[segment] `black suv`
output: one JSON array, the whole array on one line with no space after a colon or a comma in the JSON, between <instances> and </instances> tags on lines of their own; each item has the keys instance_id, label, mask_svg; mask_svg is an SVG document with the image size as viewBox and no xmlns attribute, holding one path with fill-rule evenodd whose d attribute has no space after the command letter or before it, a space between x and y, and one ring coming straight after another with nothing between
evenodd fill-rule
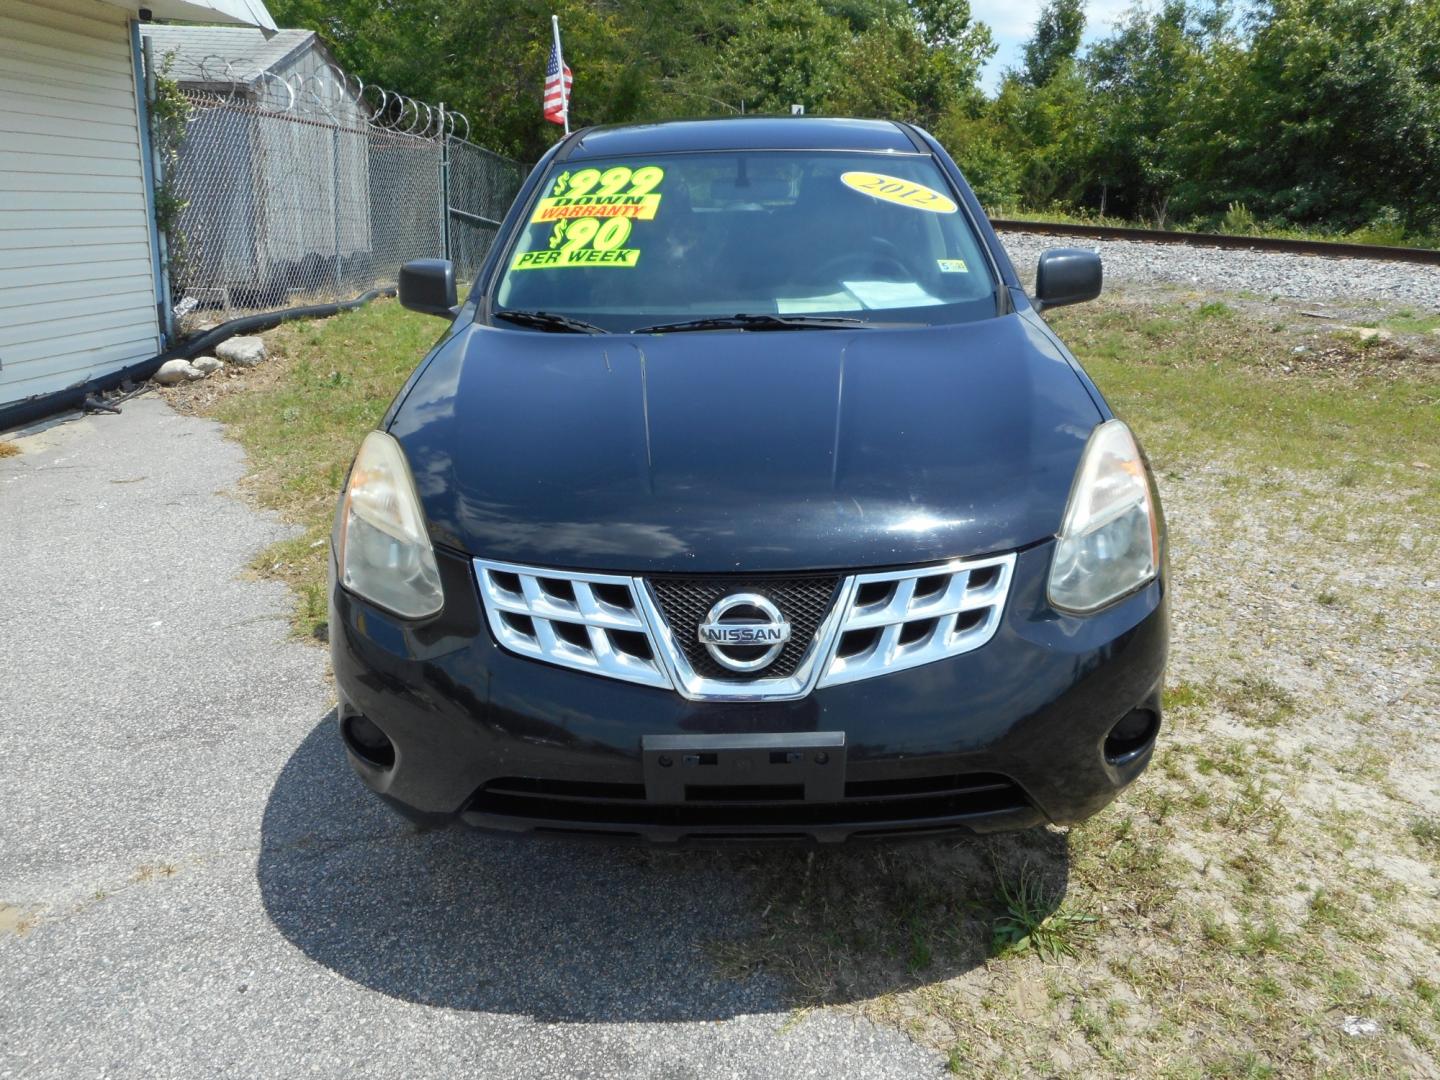
<instances>
[{"instance_id":1,"label":"black suv","mask_svg":"<svg viewBox=\"0 0 1440 1080\"><path fill-rule=\"evenodd\" d=\"M567 136L533 169L462 306L449 262L425 259L402 268L400 302L453 321L360 449L336 513L330 607L341 736L361 779L408 816L502 829L678 839L845 839L965 828L980 831L1079 821L1105 805L1147 766L1158 727L1167 638L1165 530L1153 480L1137 442L1038 313L1098 295L1102 268L1090 251L1047 251L1029 297L960 171L930 135L906 124L838 119L754 118L593 129Z\"/></svg>"}]
</instances>

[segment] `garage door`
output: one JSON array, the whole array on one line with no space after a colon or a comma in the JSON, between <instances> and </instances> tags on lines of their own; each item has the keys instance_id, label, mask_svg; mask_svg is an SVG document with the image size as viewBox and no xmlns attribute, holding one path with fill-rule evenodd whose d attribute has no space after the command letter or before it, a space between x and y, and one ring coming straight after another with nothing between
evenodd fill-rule
<instances>
[{"instance_id":1,"label":"garage door","mask_svg":"<svg viewBox=\"0 0 1440 1080\"><path fill-rule=\"evenodd\" d=\"M153 266L130 35L125 10L90 0L0 0L0 265L0 405L60 389L154 355L161 347L155 304Z\"/></svg>"}]
</instances>

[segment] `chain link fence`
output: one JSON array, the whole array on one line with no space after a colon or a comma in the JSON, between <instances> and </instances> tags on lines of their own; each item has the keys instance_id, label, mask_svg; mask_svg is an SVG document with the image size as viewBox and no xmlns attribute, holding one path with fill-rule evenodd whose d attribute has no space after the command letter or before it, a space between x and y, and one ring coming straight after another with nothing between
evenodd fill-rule
<instances>
[{"instance_id":1,"label":"chain link fence","mask_svg":"<svg viewBox=\"0 0 1440 1080\"><path fill-rule=\"evenodd\" d=\"M447 138L445 146L446 161L448 256L456 263L458 280L467 281L477 273L495 237L500 223L524 180L527 170L517 162L453 136Z\"/></svg>"},{"instance_id":2,"label":"chain link fence","mask_svg":"<svg viewBox=\"0 0 1440 1080\"><path fill-rule=\"evenodd\" d=\"M256 98L183 90L188 108L183 137L174 151L165 183L174 209L168 227L171 295L181 330L189 332L246 314L352 299L372 289L394 285L401 263L419 257L452 257L462 282L478 271L506 211L524 179L525 167L447 132L443 111L438 124L416 110L378 120L360 96L278 95L271 89Z\"/></svg>"}]
</instances>

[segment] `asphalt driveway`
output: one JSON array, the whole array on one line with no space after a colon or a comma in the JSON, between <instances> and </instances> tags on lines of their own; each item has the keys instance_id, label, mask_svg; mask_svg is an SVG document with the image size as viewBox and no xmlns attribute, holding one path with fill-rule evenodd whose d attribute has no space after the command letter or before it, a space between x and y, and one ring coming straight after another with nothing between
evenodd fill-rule
<instances>
[{"instance_id":1,"label":"asphalt driveway","mask_svg":"<svg viewBox=\"0 0 1440 1080\"><path fill-rule=\"evenodd\" d=\"M246 469L243 453L214 426L142 397L120 415L79 419L19 440L24 454L0 461L0 761L0 1077L287 1075L606 1077L914 1077L942 1071L936 1056L841 1009L792 1015L777 984L762 974L734 982L718 975L705 945L745 931L754 915L743 874L718 853L663 854L562 842L530 843L453 830L421 834L390 815L351 778L334 735L324 651L289 639L285 588L245 576L248 561L287 530L234 495Z\"/></svg>"}]
</instances>

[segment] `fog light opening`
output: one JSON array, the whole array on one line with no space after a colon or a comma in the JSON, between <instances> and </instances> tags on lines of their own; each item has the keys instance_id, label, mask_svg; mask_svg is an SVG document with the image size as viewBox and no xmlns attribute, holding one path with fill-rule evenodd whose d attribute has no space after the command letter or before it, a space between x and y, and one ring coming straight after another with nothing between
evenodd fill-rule
<instances>
[{"instance_id":1,"label":"fog light opening","mask_svg":"<svg viewBox=\"0 0 1440 1080\"><path fill-rule=\"evenodd\" d=\"M1131 711L1115 724L1107 736L1104 745L1104 753L1107 761L1113 765L1123 765L1137 758L1153 742L1159 726L1159 717L1155 710L1147 708L1138 708Z\"/></svg>"},{"instance_id":2,"label":"fog light opening","mask_svg":"<svg viewBox=\"0 0 1440 1080\"><path fill-rule=\"evenodd\" d=\"M365 716L357 714L344 718L341 727L343 736L348 747L361 759L378 768L387 769L393 766L395 761L395 747L387 735L376 725Z\"/></svg>"}]
</instances>

